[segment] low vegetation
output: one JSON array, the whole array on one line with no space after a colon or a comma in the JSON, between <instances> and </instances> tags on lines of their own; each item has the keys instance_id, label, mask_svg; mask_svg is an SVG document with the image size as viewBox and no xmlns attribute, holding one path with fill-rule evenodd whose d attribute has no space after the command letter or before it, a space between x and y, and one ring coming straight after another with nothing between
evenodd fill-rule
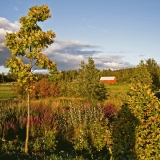
<instances>
[{"instance_id":1,"label":"low vegetation","mask_svg":"<svg viewBox=\"0 0 160 160\"><path fill-rule=\"evenodd\" d=\"M46 33L42 31L36 22L45 20L50 17L48 6L44 5L42 6L34 6L29 9L27 16L21 17L20 22L22 26L19 32L15 33L7 33L5 45L9 48L12 53L12 57L7 60L6 66L10 68L10 73L7 75L1 74L0 93L0 134L1 138L0 143L0 159L22 159L26 160L30 159L34 160L38 159L47 160L51 159L58 160L122 160L160 160L160 101L155 95L160 88L160 68L154 60L150 59L143 61L135 68L116 70L115 71L107 70L100 71L95 67L93 58L88 58L88 63L81 61L80 70L58 71L55 63L51 61L41 53L42 49L52 43L55 35L52 31ZM98 82L101 76L114 76L118 79L116 84L106 84ZM33 65L37 65L41 68L50 68L50 73L46 75L32 73ZM30 64L25 64L17 55L26 56L29 60ZM5 82L14 82L14 84Z\"/></svg>"}]
</instances>

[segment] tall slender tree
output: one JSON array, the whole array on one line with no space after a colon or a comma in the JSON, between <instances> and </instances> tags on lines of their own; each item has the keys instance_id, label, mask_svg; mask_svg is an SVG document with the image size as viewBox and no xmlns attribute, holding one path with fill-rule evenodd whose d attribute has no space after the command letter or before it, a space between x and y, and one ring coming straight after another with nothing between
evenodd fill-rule
<instances>
[{"instance_id":1,"label":"tall slender tree","mask_svg":"<svg viewBox=\"0 0 160 160\"><path fill-rule=\"evenodd\" d=\"M46 20L51 17L50 10L47 5L43 5L41 6L34 6L29 9L28 12L27 16L22 16L19 21L21 25L21 26L18 32L12 33L6 33L6 40L5 44L10 51L11 51L12 55L11 57L7 59L6 64L6 68L10 68L10 72L17 75L17 77L19 84L25 86L25 87L27 94L27 104L28 112L26 128L26 136L25 147L24 151L28 154L29 129L30 101L30 92L32 89L32 85L36 78L33 73L34 68L37 66L40 68L45 69L49 69L53 72L55 70L56 66L55 62L52 61L48 58L42 53L42 50L50 45L54 42L54 38L56 37L55 33L51 30L44 32L37 23L42 22Z\"/></svg>"},{"instance_id":2,"label":"tall slender tree","mask_svg":"<svg viewBox=\"0 0 160 160\"><path fill-rule=\"evenodd\" d=\"M105 87L103 83L99 83L100 78L99 75L99 70L95 67L94 60L92 58L88 58L88 64L86 64L83 60L81 63L81 69L79 71L77 79L78 86L78 90L80 94L80 96L86 99L93 101L93 100L97 100L101 101L105 99L106 99L106 92L107 92Z\"/></svg>"}]
</instances>

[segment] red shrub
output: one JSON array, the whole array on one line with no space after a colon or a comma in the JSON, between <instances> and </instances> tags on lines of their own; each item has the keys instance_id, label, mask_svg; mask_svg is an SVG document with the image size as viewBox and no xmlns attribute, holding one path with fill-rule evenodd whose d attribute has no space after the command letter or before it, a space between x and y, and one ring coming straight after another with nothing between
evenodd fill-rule
<instances>
[{"instance_id":1,"label":"red shrub","mask_svg":"<svg viewBox=\"0 0 160 160\"><path fill-rule=\"evenodd\" d=\"M106 104L108 105L104 106L105 116L108 118L113 115L117 115L118 114L118 110L115 108L114 104Z\"/></svg>"},{"instance_id":2,"label":"red shrub","mask_svg":"<svg viewBox=\"0 0 160 160\"><path fill-rule=\"evenodd\" d=\"M48 78L43 78L43 79L39 81L34 84L34 89L31 94L32 94L32 97L35 98L42 98L49 97L53 96L51 97L56 97L60 96L60 87L56 84L55 84L47 79Z\"/></svg>"}]
</instances>

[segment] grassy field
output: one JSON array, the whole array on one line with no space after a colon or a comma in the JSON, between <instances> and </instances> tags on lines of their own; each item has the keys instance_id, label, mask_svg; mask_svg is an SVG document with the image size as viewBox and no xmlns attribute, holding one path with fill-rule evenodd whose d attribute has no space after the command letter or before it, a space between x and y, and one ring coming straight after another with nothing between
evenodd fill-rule
<instances>
[{"instance_id":1,"label":"grassy field","mask_svg":"<svg viewBox=\"0 0 160 160\"><path fill-rule=\"evenodd\" d=\"M108 89L114 92L127 92L129 89L130 88L128 84L106 84L107 89Z\"/></svg>"},{"instance_id":2,"label":"grassy field","mask_svg":"<svg viewBox=\"0 0 160 160\"><path fill-rule=\"evenodd\" d=\"M121 95L126 93L129 89L129 85L125 84L106 84L106 86L108 94L110 94L112 98L112 101L114 96L117 100L117 95L120 94L121 94ZM11 99L16 97L15 93L14 92L12 83L10 83L2 84L1 82L0 87L0 99Z\"/></svg>"},{"instance_id":3,"label":"grassy field","mask_svg":"<svg viewBox=\"0 0 160 160\"><path fill-rule=\"evenodd\" d=\"M128 92L130 88L128 84L106 84L107 92L108 96L106 101L104 102L107 104L114 104L117 109L120 110L122 105L125 103L123 102L126 102L128 98L127 93Z\"/></svg>"},{"instance_id":4,"label":"grassy field","mask_svg":"<svg viewBox=\"0 0 160 160\"><path fill-rule=\"evenodd\" d=\"M9 84L0 84L0 99L11 99L16 97L14 93L13 87L12 83L7 83Z\"/></svg>"}]
</instances>

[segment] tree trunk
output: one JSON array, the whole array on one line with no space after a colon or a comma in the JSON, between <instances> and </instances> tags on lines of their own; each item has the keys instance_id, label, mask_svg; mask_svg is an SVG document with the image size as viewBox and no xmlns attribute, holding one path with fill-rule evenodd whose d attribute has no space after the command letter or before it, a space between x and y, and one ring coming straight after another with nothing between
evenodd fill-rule
<instances>
[{"instance_id":1,"label":"tree trunk","mask_svg":"<svg viewBox=\"0 0 160 160\"><path fill-rule=\"evenodd\" d=\"M29 134L29 127L30 123L29 125L30 115L30 94L28 90L28 95L27 104L28 112L27 119L26 130L26 134L25 147L25 153L28 153L28 148Z\"/></svg>"},{"instance_id":2,"label":"tree trunk","mask_svg":"<svg viewBox=\"0 0 160 160\"><path fill-rule=\"evenodd\" d=\"M2 141L6 140L5 139L5 128L3 123L1 123L2 133L1 131L2 135Z\"/></svg>"}]
</instances>

